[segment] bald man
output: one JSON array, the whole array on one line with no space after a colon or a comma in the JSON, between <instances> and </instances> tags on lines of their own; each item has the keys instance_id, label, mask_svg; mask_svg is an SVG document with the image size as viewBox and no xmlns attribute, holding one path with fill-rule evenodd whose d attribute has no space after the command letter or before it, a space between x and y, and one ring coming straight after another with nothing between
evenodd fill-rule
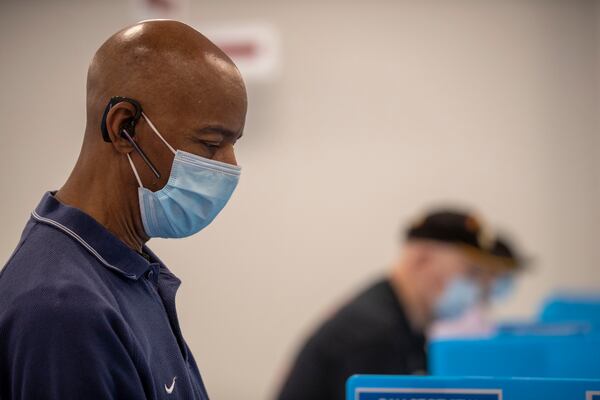
<instances>
[{"instance_id":1,"label":"bald man","mask_svg":"<svg viewBox=\"0 0 600 400\"><path fill-rule=\"evenodd\" d=\"M107 40L94 55L87 76L87 123L80 156L68 180L60 190L46 193L25 227L19 244L0 274L0 399L208 399L196 362L181 333L175 307L175 295L180 281L145 244L152 237L178 238L193 235L209 224L227 203L241 175L233 150L244 129L247 101L245 87L237 68L223 52L194 29L176 21L147 21L124 29Z\"/></svg>"}]
</instances>

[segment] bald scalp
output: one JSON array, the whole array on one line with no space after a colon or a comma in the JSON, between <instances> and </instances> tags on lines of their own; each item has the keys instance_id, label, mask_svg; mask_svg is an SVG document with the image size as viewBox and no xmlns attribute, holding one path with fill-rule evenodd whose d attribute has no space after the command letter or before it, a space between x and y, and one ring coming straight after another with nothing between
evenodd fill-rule
<instances>
[{"instance_id":1,"label":"bald scalp","mask_svg":"<svg viewBox=\"0 0 600 400\"><path fill-rule=\"evenodd\" d=\"M87 83L87 132L96 131L104 108L111 97L118 95L136 99L141 102L145 110L158 108L177 107L186 102L199 102L213 91L221 95L245 92L244 84L240 74L232 60L207 38L191 27L178 21L162 20L144 21L124 29L111 36L98 50L93 58L88 70Z\"/></svg>"}]
</instances>

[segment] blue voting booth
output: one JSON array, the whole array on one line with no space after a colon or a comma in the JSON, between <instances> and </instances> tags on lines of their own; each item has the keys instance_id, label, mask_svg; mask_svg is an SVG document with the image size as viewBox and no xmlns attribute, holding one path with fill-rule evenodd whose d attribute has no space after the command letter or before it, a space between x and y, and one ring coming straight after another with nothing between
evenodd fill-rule
<instances>
[{"instance_id":1,"label":"blue voting booth","mask_svg":"<svg viewBox=\"0 0 600 400\"><path fill-rule=\"evenodd\" d=\"M397 376L357 375L352 377L347 381L346 400L600 400L600 380L580 380L529 378L465 378L433 377Z\"/></svg>"},{"instance_id":2,"label":"blue voting booth","mask_svg":"<svg viewBox=\"0 0 600 400\"><path fill-rule=\"evenodd\" d=\"M552 296L546 300L541 310L539 318L540 322L553 324L569 322L574 323L583 323L587 324L594 330L600 330L600 294L588 293L590 294L580 294L575 293L571 294L563 294Z\"/></svg>"},{"instance_id":3,"label":"blue voting booth","mask_svg":"<svg viewBox=\"0 0 600 400\"><path fill-rule=\"evenodd\" d=\"M437 340L430 343L428 352L430 376L395 376L355 375L347 381L347 400L576 400L600 400L600 296L555 296L546 301L540 313L538 321L530 323L510 323L501 325L493 335L483 338Z\"/></svg>"},{"instance_id":4,"label":"blue voting booth","mask_svg":"<svg viewBox=\"0 0 600 400\"><path fill-rule=\"evenodd\" d=\"M495 335L486 338L474 339L454 339L431 341L428 353L430 374L442 376L474 376L580 378L600 379L600 296L555 296L547 300L540 313L539 322L505 324L501 325Z\"/></svg>"},{"instance_id":5,"label":"blue voting booth","mask_svg":"<svg viewBox=\"0 0 600 400\"><path fill-rule=\"evenodd\" d=\"M560 335L511 334L501 334L487 339L451 340L432 341L428 352L430 373L434 375L466 376L531 377L580 378L600 378L600 335L586 334Z\"/></svg>"}]
</instances>

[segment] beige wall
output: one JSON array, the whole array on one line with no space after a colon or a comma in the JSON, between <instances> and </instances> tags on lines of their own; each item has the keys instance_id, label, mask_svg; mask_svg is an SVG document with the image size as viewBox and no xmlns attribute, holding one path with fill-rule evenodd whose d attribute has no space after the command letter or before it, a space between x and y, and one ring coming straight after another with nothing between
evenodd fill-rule
<instances>
[{"instance_id":1,"label":"beige wall","mask_svg":"<svg viewBox=\"0 0 600 400\"><path fill-rule=\"evenodd\" d=\"M531 315L544 295L556 287L599 287L600 167L599 113L600 17L594 1L300 1L296 2L231 0L223 1L192 1L192 20L199 25L232 21L269 21L281 31L283 46L283 72L277 83L250 87L250 110L246 134L237 151L244 168L241 184L229 206L213 225L195 237L178 241L152 241L151 245L184 281L177 301L183 328L214 399L264 399L271 393L303 334L354 290L382 272L395 253L398 225L426 205L447 201L475 205L494 222L513 231L538 262L534 271L524 277L513 300L498 313L523 317ZM130 9L119 1L5 1L0 2L0 126L3 154L0 158L3 230L0 234L0 259L8 257L29 214L45 190L60 187L78 154L84 123L84 87L86 66L96 47L111 33L132 20Z\"/></svg>"}]
</instances>

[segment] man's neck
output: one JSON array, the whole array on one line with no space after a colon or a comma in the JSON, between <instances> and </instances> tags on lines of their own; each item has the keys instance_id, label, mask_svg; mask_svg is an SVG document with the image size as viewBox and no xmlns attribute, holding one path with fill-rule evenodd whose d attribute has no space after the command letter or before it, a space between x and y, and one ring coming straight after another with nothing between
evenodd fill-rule
<instances>
[{"instance_id":1,"label":"man's neck","mask_svg":"<svg viewBox=\"0 0 600 400\"><path fill-rule=\"evenodd\" d=\"M111 179L108 175L98 176L85 172L86 168L78 163L65 185L54 195L60 202L78 209L89 215L132 249L138 252L142 252L142 247L147 239L143 233L139 217L135 217L139 212L136 193L134 198L128 197L128 190L115 190L115 183L110 188L107 182L119 182L118 176Z\"/></svg>"}]
</instances>

